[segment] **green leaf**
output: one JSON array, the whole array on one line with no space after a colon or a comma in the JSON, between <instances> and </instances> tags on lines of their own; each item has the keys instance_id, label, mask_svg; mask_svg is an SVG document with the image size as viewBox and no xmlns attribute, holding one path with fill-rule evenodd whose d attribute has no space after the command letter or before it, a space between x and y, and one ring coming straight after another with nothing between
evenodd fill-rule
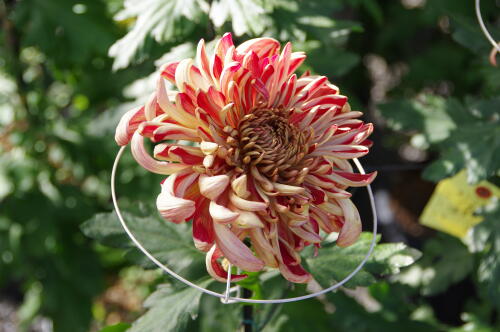
<instances>
[{"instance_id":1,"label":"green leaf","mask_svg":"<svg viewBox=\"0 0 500 332\"><path fill-rule=\"evenodd\" d=\"M170 284L157 289L145 302L145 307L149 309L144 315L134 322L128 332L146 332L183 331L190 318L194 320L197 318L201 296L204 294L198 290L191 287L186 287L179 290L174 289ZM214 279L210 279L196 283L200 286L206 288Z\"/></svg>"},{"instance_id":2,"label":"green leaf","mask_svg":"<svg viewBox=\"0 0 500 332\"><path fill-rule=\"evenodd\" d=\"M472 229L470 249L475 252L480 252L480 257L479 266L477 270L478 281L483 285L484 296L488 298L500 310L500 205L497 199L491 204L479 210L479 214L485 219Z\"/></svg>"},{"instance_id":3,"label":"green leaf","mask_svg":"<svg viewBox=\"0 0 500 332\"><path fill-rule=\"evenodd\" d=\"M205 256L194 247L191 232L190 224L174 224L153 216L142 217L131 213L124 212L123 216L129 228L134 235L153 256L180 274L199 272L204 269L204 262ZM88 236L97 240L108 246L126 248L134 247L121 225L115 213L112 213L101 213L96 215L81 226L82 231ZM153 265L141 252L135 251L130 254L146 266L150 267Z\"/></svg>"},{"instance_id":4,"label":"green leaf","mask_svg":"<svg viewBox=\"0 0 500 332\"><path fill-rule=\"evenodd\" d=\"M440 330L430 324L413 320L410 316L411 310L414 305L404 298L405 294L401 294L401 289L396 285L383 282L371 286L370 290L374 287L385 286L388 298L383 302L380 303L381 308L375 311L372 309L367 312L366 303L363 307L360 301L348 296L344 292L330 293L326 294L327 299L335 305L335 311L331 316L331 326L330 331L360 331L364 332L379 331L407 331L409 332L432 331Z\"/></svg>"},{"instance_id":5,"label":"green leaf","mask_svg":"<svg viewBox=\"0 0 500 332\"><path fill-rule=\"evenodd\" d=\"M430 95L423 95L413 100L395 100L378 106L383 115L387 120L388 126L397 131L417 131L423 133L427 144L433 144L442 141L448 137L450 133L456 126L446 109L446 100L441 97Z\"/></svg>"},{"instance_id":6,"label":"green leaf","mask_svg":"<svg viewBox=\"0 0 500 332\"><path fill-rule=\"evenodd\" d=\"M309 258L306 260L310 270L316 280L325 288L343 279L356 268L365 256L369 249L372 237L372 233L362 233L360 239L351 246L344 248L332 245L325 245L319 252L318 256L314 258ZM401 267L409 266L420 257L420 253L416 250L408 247L402 243L398 243L381 244L376 246L372 255L364 268L359 271L345 286L349 288L354 288L358 286L368 286L376 282L376 275L386 275L398 273ZM381 237L377 237L378 243Z\"/></svg>"},{"instance_id":7,"label":"green leaf","mask_svg":"<svg viewBox=\"0 0 500 332\"><path fill-rule=\"evenodd\" d=\"M158 43L180 41L192 31L206 16L208 10L208 6L206 2L202 0L151 0L137 1L129 0L124 3L125 8L116 15L115 19L118 21L135 20L132 28L123 38L115 42L109 50L109 55L115 58L113 69L115 70L127 67L134 58L138 51L143 47L147 37L152 37Z\"/></svg>"},{"instance_id":8,"label":"green leaf","mask_svg":"<svg viewBox=\"0 0 500 332\"><path fill-rule=\"evenodd\" d=\"M241 325L241 314L242 304L238 303L230 304L228 305L221 303L220 299L212 296L204 296L200 302L199 316L196 321L190 322L194 325L198 324L198 329L191 328L189 325L186 331L220 332L221 331L238 331L238 329Z\"/></svg>"},{"instance_id":9,"label":"green leaf","mask_svg":"<svg viewBox=\"0 0 500 332\"><path fill-rule=\"evenodd\" d=\"M17 318L19 322L21 329L26 329L29 325L33 319L38 313L41 307L42 301L42 286L39 282L35 282L30 285L28 289L24 295L24 299L22 304L19 308L17 312Z\"/></svg>"},{"instance_id":10,"label":"green leaf","mask_svg":"<svg viewBox=\"0 0 500 332\"><path fill-rule=\"evenodd\" d=\"M426 242L423 251L423 256L421 260L398 276L397 279L403 283L415 287L421 287L421 293L424 295L434 295L445 291L449 286L462 280L470 274L473 268L474 262L472 256L462 242L457 238L440 233L434 238Z\"/></svg>"},{"instance_id":11,"label":"green leaf","mask_svg":"<svg viewBox=\"0 0 500 332\"><path fill-rule=\"evenodd\" d=\"M131 326L131 324L127 323L120 323L110 326L108 326L100 330L99 332L124 332L128 330Z\"/></svg>"},{"instance_id":12,"label":"green leaf","mask_svg":"<svg viewBox=\"0 0 500 332\"><path fill-rule=\"evenodd\" d=\"M409 247L403 243L385 243L383 244L378 244L375 249L371 257L367 263L366 269L370 272L374 274L387 275L391 275L400 273L401 268L409 266L419 259L421 257L421 253L417 250Z\"/></svg>"},{"instance_id":13,"label":"green leaf","mask_svg":"<svg viewBox=\"0 0 500 332\"><path fill-rule=\"evenodd\" d=\"M267 325L262 328L262 332L277 332L284 331L291 332L308 331L327 332L332 331L331 324L331 315L326 310L327 307L316 299L308 299L302 301L289 303L279 307L277 313L271 321ZM291 296L296 296L299 294L291 294ZM329 304L329 309L331 308L331 304Z\"/></svg>"},{"instance_id":14,"label":"green leaf","mask_svg":"<svg viewBox=\"0 0 500 332\"><path fill-rule=\"evenodd\" d=\"M222 27L225 22L230 21L232 22L232 29L237 36L245 34L256 36L263 32L268 22L264 8L259 0L217 0L212 2L209 15L215 27Z\"/></svg>"},{"instance_id":15,"label":"green leaf","mask_svg":"<svg viewBox=\"0 0 500 332\"><path fill-rule=\"evenodd\" d=\"M398 100L379 105L380 110L386 119L389 126L396 131L404 131L425 139L413 140L412 143L419 142L418 148L425 148L430 147L440 152L440 158L424 171L424 178L434 181L438 181L454 174L465 167L467 171L469 183L476 183L487 178L500 175L500 118L497 113L500 108L500 98L485 100L466 100L464 105L453 99L446 99L431 95L422 95L413 100Z\"/></svg>"}]
</instances>

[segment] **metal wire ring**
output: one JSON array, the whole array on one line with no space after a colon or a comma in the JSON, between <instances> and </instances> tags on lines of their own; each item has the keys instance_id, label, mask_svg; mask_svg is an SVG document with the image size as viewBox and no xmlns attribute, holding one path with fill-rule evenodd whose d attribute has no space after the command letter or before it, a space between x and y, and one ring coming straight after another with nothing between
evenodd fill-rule
<instances>
[{"instance_id":1,"label":"metal wire ring","mask_svg":"<svg viewBox=\"0 0 500 332\"><path fill-rule=\"evenodd\" d=\"M248 303L283 303L299 301L319 296L337 289L350 280L364 266L371 255L376 244L377 226L378 222L377 217L373 193L370 185L366 185L370 201L373 218L373 236L370 247L364 258L356 268L346 277L337 283L323 290L302 296L280 299L264 300L250 299L230 296L230 278L226 285L226 291L223 293L218 293L199 286L188 280L182 277L176 273L159 261L146 249L142 245L135 237L126 224L120 210L117 201L115 189L115 181L117 166L125 150L126 146L122 146L116 156L113 166L111 176L111 191L114 207L120 222L126 233L137 247L156 265L165 272L188 286L192 287L206 294L220 298L225 303L233 303L237 302ZM361 174L366 174L360 162L355 158L353 160L358 169Z\"/></svg>"}]
</instances>

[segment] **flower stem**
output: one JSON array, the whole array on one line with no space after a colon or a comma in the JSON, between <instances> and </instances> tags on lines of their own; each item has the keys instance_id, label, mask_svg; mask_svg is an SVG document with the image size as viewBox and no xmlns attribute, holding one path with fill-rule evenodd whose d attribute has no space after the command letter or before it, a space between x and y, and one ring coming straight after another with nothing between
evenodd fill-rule
<instances>
[{"instance_id":1,"label":"flower stem","mask_svg":"<svg viewBox=\"0 0 500 332\"><path fill-rule=\"evenodd\" d=\"M253 306L248 304L244 304L242 308L243 320L243 327L244 332L252 332L253 326ZM246 298L250 298L252 295L252 291L245 288L243 288L243 297Z\"/></svg>"}]
</instances>

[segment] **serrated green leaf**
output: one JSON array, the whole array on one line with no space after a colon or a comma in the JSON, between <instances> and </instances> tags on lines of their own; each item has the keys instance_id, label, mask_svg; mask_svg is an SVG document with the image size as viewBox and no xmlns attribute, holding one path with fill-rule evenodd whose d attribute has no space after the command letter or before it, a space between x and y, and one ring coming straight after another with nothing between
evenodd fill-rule
<instances>
[{"instance_id":1,"label":"serrated green leaf","mask_svg":"<svg viewBox=\"0 0 500 332\"><path fill-rule=\"evenodd\" d=\"M373 273L384 275L390 275L400 273L400 269L408 266L412 264L421 257L421 252L402 243L386 243L382 244L378 244L375 249L373 254L367 264L367 270Z\"/></svg>"},{"instance_id":2,"label":"serrated green leaf","mask_svg":"<svg viewBox=\"0 0 500 332\"><path fill-rule=\"evenodd\" d=\"M115 58L113 69L115 70L127 67L139 50L144 44L148 36L159 42L164 42L180 40L195 28L196 24L200 23L204 18L208 9L207 3L202 0L149 0L139 1L129 0L124 3L124 9L116 15L115 19L121 21L135 19L135 23L129 32L121 39L115 42L109 50L109 55Z\"/></svg>"},{"instance_id":3,"label":"serrated green leaf","mask_svg":"<svg viewBox=\"0 0 500 332\"><path fill-rule=\"evenodd\" d=\"M182 274L195 268L200 269L204 267L204 254L199 251L194 247L191 232L191 228L189 224L174 224L163 220L157 216L140 217L130 213L124 212L123 216L130 230L143 245L147 249L153 254L153 256L170 267L175 271ZM106 245L114 247L129 248L133 246L121 225L115 213L103 213L95 215L94 217L82 224L81 228L84 234L97 240ZM133 251L135 257L138 257L143 264L148 267L153 266L141 252Z\"/></svg>"},{"instance_id":4,"label":"serrated green leaf","mask_svg":"<svg viewBox=\"0 0 500 332\"><path fill-rule=\"evenodd\" d=\"M266 12L260 0L217 0L212 2L209 16L213 23L217 27L221 27L225 22L230 21L232 22L232 29L237 36L248 34L256 36L263 32L267 24Z\"/></svg>"},{"instance_id":5,"label":"serrated green leaf","mask_svg":"<svg viewBox=\"0 0 500 332\"><path fill-rule=\"evenodd\" d=\"M357 267L368 252L372 238L372 233L363 233L355 244L345 248L330 245L320 249L318 256L314 258L309 258L306 260L310 270L314 277L322 287L329 287L334 283L343 279ZM354 288L358 286L368 286L376 281L376 275L386 275L398 273L400 268L410 265L421 256L417 250L409 248L404 243L394 243L377 245L374 250L364 269L360 270L345 286L349 288ZM377 243L381 238L377 237Z\"/></svg>"},{"instance_id":6,"label":"serrated green leaf","mask_svg":"<svg viewBox=\"0 0 500 332\"><path fill-rule=\"evenodd\" d=\"M128 332L146 332L183 331L190 318L195 320L198 314L200 300L203 293L196 289L191 287L186 287L179 290L174 289L170 284L162 287L161 286L145 301L144 306L149 309L145 314L135 321ZM213 282L213 278L196 283L200 286L206 288L209 284Z\"/></svg>"}]
</instances>

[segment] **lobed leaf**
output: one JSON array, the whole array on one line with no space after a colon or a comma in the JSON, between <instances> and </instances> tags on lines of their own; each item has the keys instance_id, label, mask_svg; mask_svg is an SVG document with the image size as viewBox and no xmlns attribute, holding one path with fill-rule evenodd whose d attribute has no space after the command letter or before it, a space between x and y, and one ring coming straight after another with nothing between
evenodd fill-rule
<instances>
[{"instance_id":1,"label":"lobed leaf","mask_svg":"<svg viewBox=\"0 0 500 332\"><path fill-rule=\"evenodd\" d=\"M158 217L147 216L143 217L135 214L124 212L123 216L129 228L134 235L153 256L177 272L182 274L199 267L204 268L204 254L197 250L192 243L191 229L189 224L175 224L165 221ZM101 213L82 224L81 228L85 235L95 239L104 244L112 247L129 248L134 247L121 225L115 213L111 213ZM144 266L151 267L152 263L141 253L134 251L130 254L136 259L138 259Z\"/></svg>"},{"instance_id":2,"label":"lobed leaf","mask_svg":"<svg viewBox=\"0 0 500 332\"><path fill-rule=\"evenodd\" d=\"M357 267L365 256L370 246L373 234L364 232L355 244L345 248L341 248L337 246L327 245L320 250L318 256L314 258L309 258L306 260L310 270L316 280L325 288L343 279ZM416 250L408 247L402 243L390 243L377 245L364 268L359 271L345 286L349 288L354 288L360 286L368 286L377 281L377 276L382 275L388 275L398 273L401 267L409 266L420 257L420 253ZM380 241L379 235L376 242Z\"/></svg>"},{"instance_id":3,"label":"lobed leaf","mask_svg":"<svg viewBox=\"0 0 500 332\"><path fill-rule=\"evenodd\" d=\"M161 286L143 303L148 311L134 322L128 332L145 332L184 331L189 319L196 319L198 313L200 301L203 293L196 289L191 287L187 287L180 289L175 289L170 285ZM200 286L205 288L214 281L211 279L206 279L196 283Z\"/></svg>"}]
</instances>

